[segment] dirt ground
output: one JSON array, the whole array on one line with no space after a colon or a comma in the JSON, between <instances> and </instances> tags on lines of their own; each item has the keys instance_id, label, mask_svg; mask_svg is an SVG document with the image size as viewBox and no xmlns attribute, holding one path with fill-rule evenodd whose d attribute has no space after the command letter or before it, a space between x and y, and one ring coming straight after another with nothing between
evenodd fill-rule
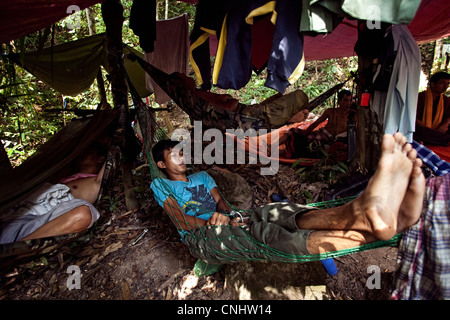
<instances>
[{"instance_id":1,"label":"dirt ground","mask_svg":"<svg viewBox=\"0 0 450 320\"><path fill-rule=\"evenodd\" d=\"M236 265L227 265L212 275L197 277L194 273L194 265L197 260L189 254L188 250L179 240L178 234L169 218L163 214L162 210L155 202L149 189L142 186L140 196L142 206L136 211L126 211L122 191L119 183L100 205L102 217L90 231L73 242L55 251L28 261L12 264L0 273L0 300L207 300L241 299L242 295L234 289L230 280L235 272L239 272ZM338 300L370 300L388 299L392 284L394 271L396 266L396 248L382 248L334 258L339 272L333 276L326 274L320 264L305 263L307 269L295 273L296 281L294 286L301 286L310 282L311 272L321 271L320 279L314 284L327 288L319 295L309 299ZM254 193L255 203L260 204L267 203L272 192L279 192L275 179L283 186L289 186L293 173L290 167L282 166L277 176L268 178L257 174L255 169L246 167L237 171L246 178ZM366 285L372 274L367 268L372 265L378 266L381 273L380 288L369 289ZM148 167L144 166L138 169L135 176L138 185L148 185L149 177ZM73 265L78 265L81 278L79 289L71 279ZM131 245L145 228L149 231L135 245ZM276 299L289 299L299 296L287 295L270 296ZM292 188L303 188L302 184L295 184ZM262 286L265 278L260 278Z\"/></svg>"}]
</instances>

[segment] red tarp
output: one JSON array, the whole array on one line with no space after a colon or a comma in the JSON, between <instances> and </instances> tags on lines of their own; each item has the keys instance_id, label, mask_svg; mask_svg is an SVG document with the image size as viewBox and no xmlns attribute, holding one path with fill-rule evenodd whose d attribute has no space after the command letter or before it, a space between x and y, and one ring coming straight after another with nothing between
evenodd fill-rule
<instances>
[{"instance_id":1,"label":"red tarp","mask_svg":"<svg viewBox=\"0 0 450 320\"><path fill-rule=\"evenodd\" d=\"M352 20L344 19L332 33L322 36L311 37L307 36L304 39L304 52L306 60L318 60L334 58L347 57L355 55L354 46L357 40L357 20ZM419 44L429 42L450 35L450 0L422 0L418 10L414 18L408 26L411 33L415 39Z\"/></svg>"},{"instance_id":2,"label":"red tarp","mask_svg":"<svg viewBox=\"0 0 450 320\"><path fill-rule=\"evenodd\" d=\"M357 21L345 18L330 34L314 36L304 36L304 51L305 59L309 61L355 56L354 47L358 38L357 29ZM418 10L414 18L408 26L408 27L416 41L420 44L436 40L450 35L450 0L422 0ZM217 38L214 36L210 36L210 54L215 56L217 47Z\"/></svg>"},{"instance_id":3,"label":"red tarp","mask_svg":"<svg viewBox=\"0 0 450 320\"><path fill-rule=\"evenodd\" d=\"M82 10L95 4L102 2L104 0L2 0L0 6L0 43L6 43L31 33L45 28L73 13L77 10Z\"/></svg>"},{"instance_id":4,"label":"red tarp","mask_svg":"<svg viewBox=\"0 0 450 320\"><path fill-rule=\"evenodd\" d=\"M45 28L69 15L68 10L69 6L74 5L78 6L81 10L94 4L102 2L102 0L2 0L0 14L0 43L4 43L21 37L25 35ZM305 37L304 51L306 60L316 60L351 56L355 54L353 49L357 39L356 21L346 19L331 33L325 36ZM423 0L414 19L408 26L412 34L418 43L429 42L450 35L450 0ZM196 2L192 0L187 2Z\"/></svg>"}]
</instances>

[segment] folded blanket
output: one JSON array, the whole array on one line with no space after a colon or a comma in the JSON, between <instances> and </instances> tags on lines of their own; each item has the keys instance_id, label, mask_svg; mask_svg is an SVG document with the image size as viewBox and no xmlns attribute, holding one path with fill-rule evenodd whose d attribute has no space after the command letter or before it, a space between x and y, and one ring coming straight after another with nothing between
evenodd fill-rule
<instances>
[{"instance_id":1,"label":"folded blanket","mask_svg":"<svg viewBox=\"0 0 450 320\"><path fill-rule=\"evenodd\" d=\"M412 145L414 149L416 149L418 156L423 162L427 166L431 169L436 176L441 176L450 173L450 163L443 159L437 154L431 150L432 148L427 147L413 140ZM450 149L450 146L445 148Z\"/></svg>"}]
</instances>

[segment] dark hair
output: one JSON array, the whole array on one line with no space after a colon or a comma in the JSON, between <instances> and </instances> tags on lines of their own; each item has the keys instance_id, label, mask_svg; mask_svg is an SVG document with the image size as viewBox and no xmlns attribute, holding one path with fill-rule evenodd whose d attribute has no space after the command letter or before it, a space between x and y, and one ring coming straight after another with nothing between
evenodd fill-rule
<instances>
[{"instance_id":1,"label":"dark hair","mask_svg":"<svg viewBox=\"0 0 450 320\"><path fill-rule=\"evenodd\" d=\"M446 72L442 71L440 72L438 72L432 75L429 81L431 83L437 83L439 80L444 79L450 79L450 74Z\"/></svg>"},{"instance_id":2,"label":"dark hair","mask_svg":"<svg viewBox=\"0 0 450 320\"><path fill-rule=\"evenodd\" d=\"M95 142L86 148L85 148L80 155L79 155L73 160L73 164L75 172L94 173L98 173L100 170L106 158L108 150L100 143Z\"/></svg>"},{"instance_id":3,"label":"dark hair","mask_svg":"<svg viewBox=\"0 0 450 320\"><path fill-rule=\"evenodd\" d=\"M178 142L180 141L166 140L162 140L158 142L153 146L152 151L153 158L156 163L160 161L164 161L164 152L165 150L169 150L173 148L180 143Z\"/></svg>"},{"instance_id":4,"label":"dark hair","mask_svg":"<svg viewBox=\"0 0 450 320\"><path fill-rule=\"evenodd\" d=\"M351 91L347 89L345 89L341 90L338 94L338 101L339 101L345 96L343 95L347 96L351 96L352 95Z\"/></svg>"}]
</instances>

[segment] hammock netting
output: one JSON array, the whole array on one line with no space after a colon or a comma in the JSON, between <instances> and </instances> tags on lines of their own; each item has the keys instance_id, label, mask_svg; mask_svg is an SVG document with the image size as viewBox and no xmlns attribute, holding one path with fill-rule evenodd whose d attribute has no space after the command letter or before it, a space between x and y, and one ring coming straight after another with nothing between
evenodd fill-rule
<instances>
[{"instance_id":1,"label":"hammock netting","mask_svg":"<svg viewBox=\"0 0 450 320\"><path fill-rule=\"evenodd\" d=\"M193 225L186 220L185 215L177 215L175 207L165 206L164 210L171 219L178 231L183 235L185 240L190 239L204 244L201 249L188 246L191 254L199 259L194 268L197 275L211 274L216 271L224 264L238 263L244 261L267 261L297 263L316 261L381 247L392 246L397 246L401 236L401 233L386 241L378 241L347 249L312 255L298 255L284 252L270 247L254 238L245 227L227 226L214 226L208 227ZM165 194L170 194L177 202L180 197L172 192L164 174L157 166L150 151L155 142L164 139L169 139L162 129L158 129L154 115L136 94L133 94L133 85L129 83L142 133L152 181L158 179L160 183L158 187L164 189ZM308 204L313 208L321 209L339 206L351 200L352 198L342 199ZM224 198L231 210L237 212L244 217L251 216L252 210L243 210L232 205L229 200ZM194 168L188 168L187 174L195 172ZM158 77L153 78L158 84ZM171 92L167 92L169 97ZM188 226L188 230L183 230ZM230 230L236 228L240 230Z\"/></svg>"}]
</instances>

